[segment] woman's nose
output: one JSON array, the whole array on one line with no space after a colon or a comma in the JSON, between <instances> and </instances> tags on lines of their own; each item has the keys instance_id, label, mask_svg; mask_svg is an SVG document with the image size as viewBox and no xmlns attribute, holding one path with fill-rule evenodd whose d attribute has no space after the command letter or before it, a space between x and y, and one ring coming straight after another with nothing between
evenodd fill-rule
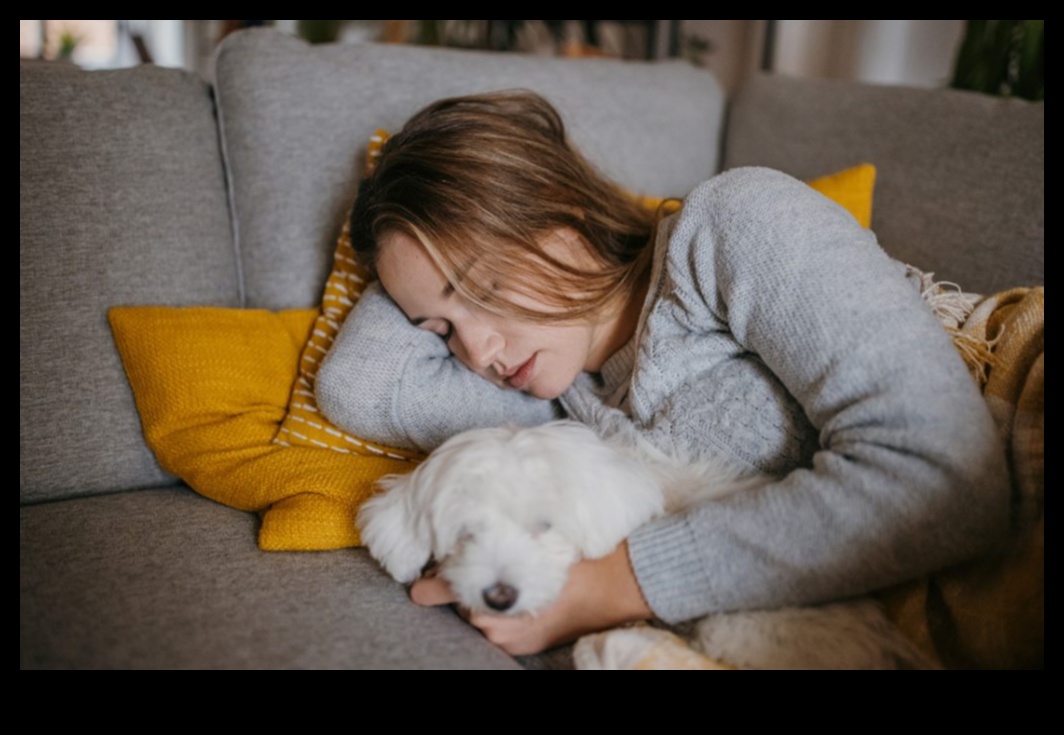
<instances>
[{"instance_id":1,"label":"woman's nose","mask_svg":"<svg viewBox=\"0 0 1064 735\"><path fill-rule=\"evenodd\" d=\"M476 371L483 372L492 366L502 344L502 338L496 331L489 326L477 320L471 320L469 323L454 327L452 350L467 366Z\"/></svg>"}]
</instances>

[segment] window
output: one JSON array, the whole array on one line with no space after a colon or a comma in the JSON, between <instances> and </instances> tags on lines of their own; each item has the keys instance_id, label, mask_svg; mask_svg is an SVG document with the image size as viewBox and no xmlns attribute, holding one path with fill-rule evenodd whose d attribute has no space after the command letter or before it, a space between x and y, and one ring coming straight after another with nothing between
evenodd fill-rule
<instances>
[{"instance_id":1,"label":"window","mask_svg":"<svg viewBox=\"0 0 1064 735\"><path fill-rule=\"evenodd\" d=\"M118 52L118 28L116 20L30 20L20 22L20 57L70 60L89 68L96 68L113 65Z\"/></svg>"},{"instance_id":2,"label":"window","mask_svg":"<svg viewBox=\"0 0 1064 735\"><path fill-rule=\"evenodd\" d=\"M42 45L42 21L38 20L20 20L20 58L36 58L40 56Z\"/></svg>"},{"instance_id":3,"label":"window","mask_svg":"<svg viewBox=\"0 0 1064 735\"><path fill-rule=\"evenodd\" d=\"M185 62L185 21L179 20L20 20L20 58L60 59L70 61L89 69L112 68L136 65L146 60L165 66L183 66Z\"/></svg>"}]
</instances>

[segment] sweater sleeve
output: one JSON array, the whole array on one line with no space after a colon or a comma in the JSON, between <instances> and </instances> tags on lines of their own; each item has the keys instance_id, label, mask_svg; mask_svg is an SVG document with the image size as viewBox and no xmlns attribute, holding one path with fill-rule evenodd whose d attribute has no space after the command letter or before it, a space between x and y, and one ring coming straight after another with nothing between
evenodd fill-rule
<instances>
[{"instance_id":1,"label":"sweater sleeve","mask_svg":"<svg viewBox=\"0 0 1064 735\"><path fill-rule=\"evenodd\" d=\"M667 257L674 288L693 340L699 335L699 314L716 329L724 323L742 349L757 355L801 405L821 439L813 461L760 489L702 505L637 530L628 541L633 567L650 606L663 620L677 622L714 612L814 604L859 595L961 562L992 548L1003 539L1010 511L1005 454L988 410L942 327L872 236L835 205L791 177L762 169L740 169L708 181L691 195L671 235Z\"/></svg>"},{"instance_id":2,"label":"sweater sleeve","mask_svg":"<svg viewBox=\"0 0 1064 735\"><path fill-rule=\"evenodd\" d=\"M320 410L337 426L366 439L427 454L450 437L467 429L505 424L538 425L560 417L555 403L497 387L466 368L451 354L439 336L413 326L377 283L370 285L345 322L318 375L315 392Z\"/></svg>"}]
</instances>

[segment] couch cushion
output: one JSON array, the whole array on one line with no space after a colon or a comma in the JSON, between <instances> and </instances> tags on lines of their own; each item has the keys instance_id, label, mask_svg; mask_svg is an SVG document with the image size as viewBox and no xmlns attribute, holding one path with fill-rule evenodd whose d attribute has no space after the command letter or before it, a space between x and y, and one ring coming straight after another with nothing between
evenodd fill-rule
<instances>
[{"instance_id":1,"label":"couch cushion","mask_svg":"<svg viewBox=\"0 0 1064 735\"><path fill-rule=\"evenodd\" d=\"M421 609L361 551L310 554L267 554L255 548L255 517L217 505L183 489L157 489L22 508L20 512L20 669L251 669L274 668L373 669L514 669L519 667L447 609Z\"/></svg>"},{"instance_id":2,"label":"couch cushion","mask_svg":"<svg viewBox=\"0 0 1064 735\"><path fill-rule=\"evenodd\" d=\"M779 77L757 77L736 99L731 113L725 156L725 166L766 165L806 179L865 161L878 168L874 228L884 247L894 256L972 291L989 293L1017 286L1044 284L1044 105L955 91L898 88Z\"/></svg>"},{"instance_id":3,"label":"couch cushion","mask_svg":"<svg viewBox=\"0 0 1064 735\"><path fill-rule=\"evenodd\" d=\"M191 74L151 67L115 72L86 72L58 64L20 64L20 500L29 502L168 482L141 440L138 420L106 320L107 307L125 303L237 305L238 290L224 174L209 88Z\"/></svg>"},{"instance_id":4,"label":"couch cushion","mask_svg":"<svg viewBox=\"0 0 1064 735\"><path fill-rule=\"evenodd\" d=\"M319 300L344 212L353 197L365 142L378 127L397 130L414 111L440 97L517 87L531 88L546 95L560 108L579 147L606 172L634 191L679 197L716 170L723 103L721 88L710 74L681 63L643 64L595 60L564 60L399 46L362 45L313 47L267 29L236 34L228 39L217 56L216 84L246 280L247 306L275 309L312 306Z\"/></svg>"}]
</instances>

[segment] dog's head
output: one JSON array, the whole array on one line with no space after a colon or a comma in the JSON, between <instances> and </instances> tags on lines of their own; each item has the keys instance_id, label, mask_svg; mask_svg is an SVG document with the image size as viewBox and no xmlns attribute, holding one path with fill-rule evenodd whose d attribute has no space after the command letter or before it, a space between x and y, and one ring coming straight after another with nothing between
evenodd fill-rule
<instances>
[{"instance_id":1,"label":"dog's head","mask_svg":"<svg viewBox=\"0 0 1064 735\"><path fill-rule=\"evenodd\" d=\"M386 491L366 504L358 519L363 539L372 554L396 580L412 583L432 558L440 564L439 574L448 581L462 605L474 610L513 614L535 612L550 604L560 593L568 577L568 568L580 558L596 558L608 554L636 527L662 512L662 494L654 474L629 453L599 439L589 428L574 422L560 422L529 429L500 428L472 430L450 439L410 475L388 477L381 483Z\"/></svg>"}]
</instances>

